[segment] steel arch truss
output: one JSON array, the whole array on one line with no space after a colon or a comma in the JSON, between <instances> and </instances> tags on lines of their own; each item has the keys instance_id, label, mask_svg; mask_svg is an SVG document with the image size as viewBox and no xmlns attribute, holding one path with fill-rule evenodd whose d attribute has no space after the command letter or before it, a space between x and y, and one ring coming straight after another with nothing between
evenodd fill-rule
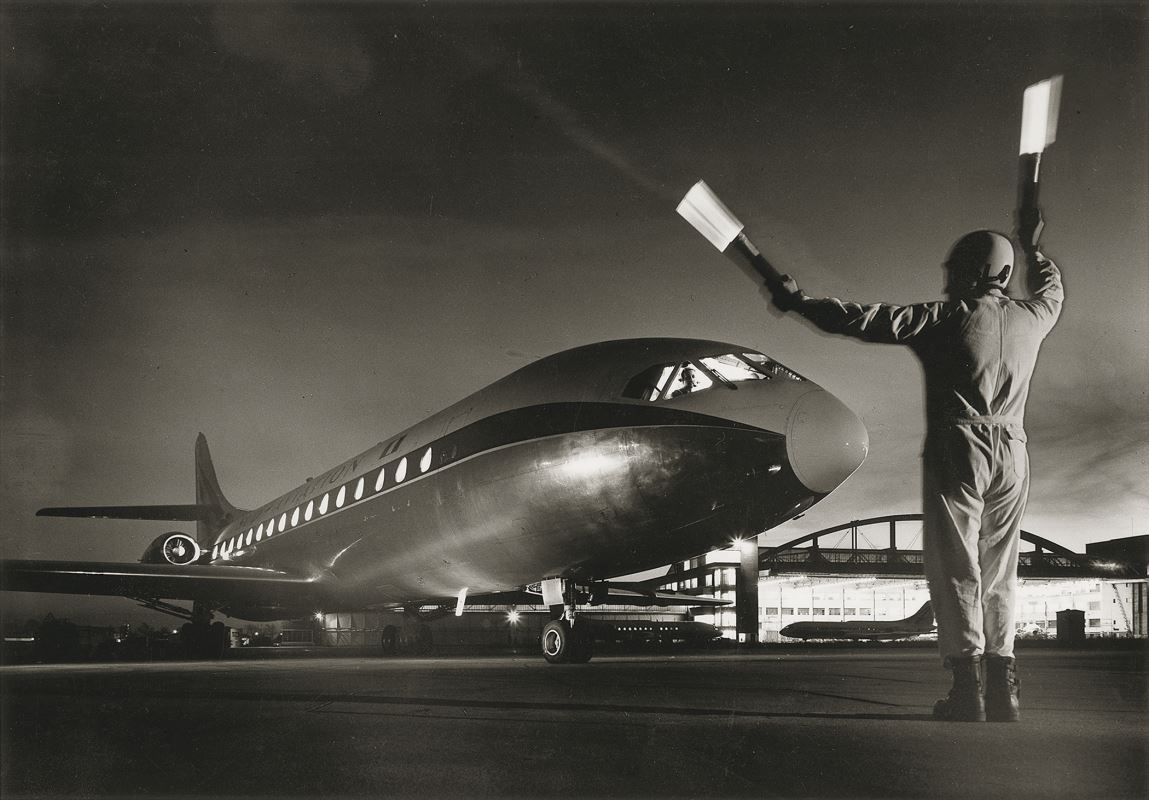
<instances>
[{"instance_id":1,"label":"steel arch truss","mask_svg":"<svg viewBox=\"0 0 1149 800\"><path fill-rule=\"evenodd\" d=\"M777 546L763 549L759 553L760 568L772 575L789 573L847 575L869 575L903 577L924 575L921 549L903 549L898 546L898 523L916 523L919 532L923 514L898 514L852 521L807 534ZM1048 539L1023 530L1020 539L1033 545L1033 550L1023 551L1019 557L1019 576L1026 578L1090 578L1117 579L1138 577L1136 566L1126 563L1094 558L1073 551ZM888 547L878 547L859 529L884 526L888 532ZM820 539L848 532L850 536L850 547L820 547ZM860 547L859 538L869 545Z\"/></svg>"}]
</instances>

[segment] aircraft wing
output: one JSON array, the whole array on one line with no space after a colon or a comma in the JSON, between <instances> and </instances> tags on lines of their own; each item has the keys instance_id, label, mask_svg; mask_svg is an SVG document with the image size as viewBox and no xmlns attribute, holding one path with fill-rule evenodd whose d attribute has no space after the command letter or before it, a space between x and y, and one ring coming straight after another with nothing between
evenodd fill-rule
<instances>
[{"instance_id":1,"label":"aircraft wing","mask_svg":"<svg viewBox=\"0 0 1149 800\"><path fill-rule=\"evenodd\" d=\"M265 604L269 601L297 604L319 595L319 586L315 581L268 569L236 566L222 566L84 562L26 560L0 560L0 586L7 591L21 591L192 600L214 600L223 602Z\"/></svg>"},{"instance_id":2,"label":"aircraft wing","mask_svg":"<svg viewBox=\"0 0 1149 800\"><path fill-rule=\"evenodd\" d=\"M607 588L606 596L595 598L596 605L606 602L625 605L648 606L730 606L730 601L710 597L670 592L658 591L643 583L606 582L601 584ZM539 605L543 603L541 592L524 590L490 593L469 596L468 602L473 603L498 605L507 604Z\"/></svg>"},{"instance_id":3,"label":"aircraft wing","mask_svg":"<svg viewBox=\"0 0 1149 800\"><path fill-rule=\"evenodd\" d=\"M664 606L679 605L702 606L724 606L729 605L731 601L705 596L698 596L673 592L659 591L641 583L607 582L610 600L633 605L649 605Z\"/></svg>"}]
</instances>

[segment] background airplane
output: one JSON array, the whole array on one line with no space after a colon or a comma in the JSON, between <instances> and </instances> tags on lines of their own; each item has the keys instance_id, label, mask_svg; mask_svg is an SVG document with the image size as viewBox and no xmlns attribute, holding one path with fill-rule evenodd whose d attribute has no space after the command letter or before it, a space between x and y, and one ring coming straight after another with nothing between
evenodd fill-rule
<instances>
[{"instance_id":1,"label":"background airplane","mask_svg":"<svg viewBox=\"0 0 1149 800\"><path fill-rule=\"evenodd\" d=\"M782 636L805 639L852 640L896 640L933 632L936 628L931 605L928 600L915 614L904 619L892 621L868 621L856 620L837 622L803 622L793 623L782 628L780 632Z\"/></svg>"},{"instance_id":2,"label":"background airplane","mask_svg":"<svg viewBox=\"0 0 1149 800\"><path fill-rule=\"evenodd\" d=\"M594 639L577 621L578 605L607 602L702 605L723 603L710 598L670 594L609 580L686 558L788 521L822 499L861 465L869 446L866 431L854 413L818 385L748 347L691 339L630 339L584 346L538 360L254 510L232 507L219 486L204 437L196 441L196 503L189 505L46 508L42 515L196 522L197 534L164 533L148 545L139 564L9 560L0 566L3 590L118 595L187 620L185 637L205 654L220 651L227 631L213 613L251 620L292 619L322 610L455 608L460 614L465 602L540 602L550 607L553 619L543 631L542 647L548 661L586 661ZM166 601L193 600L191 610Z\"/></svg>"}]
</instances>

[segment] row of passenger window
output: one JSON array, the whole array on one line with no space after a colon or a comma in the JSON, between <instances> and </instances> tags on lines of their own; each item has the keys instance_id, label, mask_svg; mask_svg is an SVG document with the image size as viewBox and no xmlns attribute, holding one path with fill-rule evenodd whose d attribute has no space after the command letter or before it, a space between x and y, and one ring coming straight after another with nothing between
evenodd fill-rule
<instances>
[{"instance_id":1,"label":"row of passenger window","mask_svg":"<svg viewBox=\"0 0 1149 800\"><path fill-rule=\"evenodd\" d=\"M757 353L742 353L699 358L672 364L660 364L651 366L630 380L622 393L624 397L654 402L708 389L718 383L734 388L735 383L747 381L767 380L780 377L796 381L803 381L802 377L767 357Z\"/></svg>"},{"instance_id":2,"label":"row of passenger window","mask_svg":"<svg viewBox=\"0 0 1149 800\"><path fill-rule=\"evenodd\" d=\"M368 479L371 473L352 480L335 490L328 491L319 498L311 500L264 522L213 546L211 560L229 559L253 544L343 507L350 502L361 500L365 495L381 492L388 486L386 464L375 473L372 492ZM408 476L408 457L403 457L397 463L392 474L391 486L401 484ZM433 448L427 447L418 464L420 474L428 472L432 464Z\"/></svg>"}]
</instances>

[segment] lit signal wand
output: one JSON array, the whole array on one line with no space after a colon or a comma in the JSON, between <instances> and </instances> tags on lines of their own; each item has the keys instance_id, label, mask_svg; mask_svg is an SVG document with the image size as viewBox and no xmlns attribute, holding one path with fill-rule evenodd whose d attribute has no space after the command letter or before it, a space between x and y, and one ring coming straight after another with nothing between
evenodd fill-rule
<instances>
[{"instance_id":1,"label":"lit signal wand","mask_svg":"<svg viewBox=\"0 0 1149 800\"><path fill-rule=\"evenodd\" d=\"M687 193L677 207L677 212L713 245L736 263L755 280L763 279L771 290L782 286L783 277L765 258L745 233L745 227L721 201L704 181L698 181Z\"/></svg>"},{"instance_id":2,"label":"lit signal wand","mask_svg":"<svg viewBox=\"0 0 1149 800\"><path fill-rule=\"evenodd\" d=\"M1016 224L1017 237L1026 254L1033 254L1037 249L1044 224L1039 198L1041 157L1046 147L1053 143L1056 137L1061 95L1063 76L1057 75L1027 87L1024 93L1019 162L1018 204Z\"/></svg>"}]
</instances>

